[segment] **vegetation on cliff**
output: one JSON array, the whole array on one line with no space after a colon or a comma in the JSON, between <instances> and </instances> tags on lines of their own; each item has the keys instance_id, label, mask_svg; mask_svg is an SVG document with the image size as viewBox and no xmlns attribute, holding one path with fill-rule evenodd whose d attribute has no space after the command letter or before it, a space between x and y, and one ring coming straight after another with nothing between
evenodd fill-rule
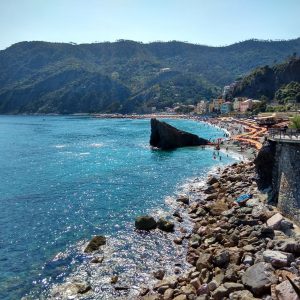
<instances>
[{"instance_id":1,"label":"vegetation on cliff","mask_svg":"<svg viewBox=\"0 0 300 300\"><path fill-rule=\"evenodd\" d=\"M91 112L146 112L151 111L152 107L163 108L178 103L193 104L201 99L219 95L224 84L229 84L237 78L246 74L253 68L283 60L294 52L300 52L300 39L285 41L266 41L250 40L224 47L211 47L173 41L169 42L157 42L146 44L130 41L122 40L112 43L83 44L79 45L62 43L32 42L24 42L15 44L5 50L0 51L0 113L68 113Z\"/></svg>"},{"instance_id":2,"label":"vegetation on cliff","mask_svg":"<svg viewBox=\"0 0 300 300\"><path fill-rule=\"evenodd\" d=\"M271 67L267 65L256 69L242 79L235 88L233 96L245 96L258 99L267 100L276 100L278 103L283 105L292 102L296 102L300 103L300 58L298 58L294 55L285 62Z\"/></svg>"}]
</instances>

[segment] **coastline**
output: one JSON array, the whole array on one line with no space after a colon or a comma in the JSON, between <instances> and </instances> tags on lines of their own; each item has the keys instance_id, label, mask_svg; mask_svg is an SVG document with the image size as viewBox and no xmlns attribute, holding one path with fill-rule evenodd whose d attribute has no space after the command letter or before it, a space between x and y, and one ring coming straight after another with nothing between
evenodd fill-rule
<instances>
[{"instance_id":1,"label":"coastline","mask_svg":"<svg viewBox=\"0 0 300 300\"><path fill-rule=\"evenodd\" d=\"M193 222L192 235L182 236L182 240L187 240L187 260L190 264L189 270L182 274L165 277L141 291L138 300L183 300L194 299L205 300L212 299L216 300L227 299L275 299L279 300L298 299L297 292L289 282L289 278L299 287L300 279L300 262L299 253L296 247L300 247L299 227L288 219L282 216L276 207L267 204L268 195L258 190L255 179L255 167L253 161L232 164L221 169L213 175L209 174L206 178L205 185L197 191L197 200L184 205L189 219ZM241 203L236 202L237 196L251 193L251 198Z\"/></svg>"}]
</instances>

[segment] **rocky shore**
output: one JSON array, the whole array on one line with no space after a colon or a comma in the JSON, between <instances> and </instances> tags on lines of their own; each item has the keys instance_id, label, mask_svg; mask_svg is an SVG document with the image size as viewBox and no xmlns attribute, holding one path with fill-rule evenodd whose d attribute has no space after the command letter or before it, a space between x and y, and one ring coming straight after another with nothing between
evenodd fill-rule
<instances>
[{"instance_id":1,"label":"rocky shore","mask_svg":"<svg viewBox=\"0 0 300 300\"><path fill-rule=\"evenodd\" d=\"M190 264L190 269L183 274L174 275L165 277L163 268L155 272L153 276L160 279L153 286L144 288L137 299L146 300L212 300L228 299L237 300L263 299L292 300L300 299L300 234L297 226L280 214L276 208L267 204L267 195L260 192L257 187L255 165L251 162L230 165L216 175L208 177L205 187L191 190L197 201L189 201L189 195L179 197L178 202L187 212L193 223L192 233L183 233L173 241L177 247L182 247L182 243L188 241L187 260ZM180 223L182 216L173 213ZM179 273L174 270L174 274Z\"/></svg>"}]
</instances>

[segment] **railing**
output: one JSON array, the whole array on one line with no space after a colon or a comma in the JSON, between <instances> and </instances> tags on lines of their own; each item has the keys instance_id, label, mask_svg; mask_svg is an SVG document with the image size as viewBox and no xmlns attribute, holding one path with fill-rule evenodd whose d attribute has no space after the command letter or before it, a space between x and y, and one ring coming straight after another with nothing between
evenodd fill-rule
<instances>
[{"instance_id":1,"label":"railing","mask_svg":"<svg viewBox=\"0 0 300 300\"><path fill-rule=\"evenodd\" d=\"M294 129L276 128L272 128L268 130L268 134L269 138L277 140L296 141L300 141L300 129Z\"/></svg>"}]
</instances>

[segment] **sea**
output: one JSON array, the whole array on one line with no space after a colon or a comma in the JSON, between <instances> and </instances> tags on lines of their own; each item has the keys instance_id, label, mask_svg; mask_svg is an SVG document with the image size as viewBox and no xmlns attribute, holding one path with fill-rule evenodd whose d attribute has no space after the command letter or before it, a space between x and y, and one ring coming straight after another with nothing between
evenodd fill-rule
<instances>
[{"instance_id":1,"label":"sea","mask_svg":"<svg viewBox=\"0 0 300 300\"><path fill-rule=\"evenodd\" d=\"M233 163L237 158L222 152L222 160L213 158L213 148L189 147L168 151L153 149L149 146L150 130L150 119L103 119L91 117L67 116L0 116L0 299L38 299L59 298L62 293L66 299L78 299L69 291L74 283L86 283L93 287L91 291L78 297L86 299L131 299L138 293L140 286L153 280L152 271L161 268L165 269L168 275L173 273L175 266L178 273L186 267L185 259L185 247L176 246L172 241L178 232L167 234L156 230L149 233L135 232L134 221L138 215L151 214L157 218L161 216L172 219L172 214L176 208L176 195L184 192L188 184L196 181L201 182L213 169ZM212 140L224 137L224 131L208 124L191 120L166 119L165 121L178 128ZM83 253L84 248L93 235L104 235L108 239L100 254L105 258L101 264L91 264L92 255ZM118 292L109 281L114 274L119 277L118 284L125 288ZM180 224L176 227L184 226L188 228L189 224Z\"/></svg>"}]
</instances>

